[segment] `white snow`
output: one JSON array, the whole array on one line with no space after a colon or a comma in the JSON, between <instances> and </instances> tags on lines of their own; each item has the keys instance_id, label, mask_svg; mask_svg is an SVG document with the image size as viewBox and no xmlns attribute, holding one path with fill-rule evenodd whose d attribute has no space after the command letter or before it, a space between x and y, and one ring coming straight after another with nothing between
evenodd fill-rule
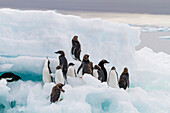
<instances>
[{"instance_id":1,"label":"white snow","mask_svg":"<svg viewBox=\"0 0 170 113\"><path fill-rule=\"evenodd\" d=\"M163 53L154 53L150 48L144 48L138 51L135 51L135 46L139 44L140 40L139 38L140 32L136 29L124 24L107 22L100 19L83 19L76 16L59 14L54 11L24 11L9 9L0 9L0 73L10 71L20 75L22 79L16 82L8 83L4 80L0 80L0 112L2 111L10 113L16 112L33 113L69 113L91 113L100 113L104 112L109 113L166 113L170 112L170 89L169 91L170 83L169 84L170 77L170 55ZM113 65L115 66L118 72L119 76L123 70L123 67L128 67L130 76L130 88L126 90L108 87L106 82L102 83L91 75L85 74L82 79L77 77L68 77L68 83L62 88L66 91L62 95L64 99L56 104L50 104L50 95L52 88L55 84L53 83L47 83L43 85L41 77L42 73L43 65L45 61L45 57L48 56L50 61L50 66L54 74L57 64L58 64L57 57L54 52L61 49L65 51L68 62L75 62L76 71L81 62L77 61L73 61L73 60L70 54L71 48L71 40L74 35L78 35L82 48L81 59L86 52L90 55L90 59L95 65L103 58L108 60L111 63L106 66L108 73ZM11 109L12 103L15 106Z\"/></svg>"}]
</instances>

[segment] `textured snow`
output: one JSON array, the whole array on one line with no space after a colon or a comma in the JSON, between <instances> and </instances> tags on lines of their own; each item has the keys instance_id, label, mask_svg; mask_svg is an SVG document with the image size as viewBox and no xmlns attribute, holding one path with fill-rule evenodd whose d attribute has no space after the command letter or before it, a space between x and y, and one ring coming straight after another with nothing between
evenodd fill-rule
<instances>
[{"instance_id":1,"label":"textured snow","mask_svg":"<svg viewBox=\"0 0 170 113\"><path fill-rule=\"evenodd\" d=\"M73 60L70 54L71 48L71 41L74 35L78 35L82 48L81 59L86 52L90 55L90 60L97 63L104 58L118 66L124 67L124 65L129 66L127 67L134 66L134 58L135 46L139 44L140 42L139 38L140 32L134 28L132 28L128 25L115 23L104 21L100 19L83 19L77 16L67 15L63 15L59 14L54 11L23 11L7 9L1 9L0 12L0 47L1 49L0 54L7 56L23 56L40 57L44 58L47 56L50 58L56 58L55 51L60 50L65 50L66 57L69 61ZM24 60L29 63L29 60ZM103 54L103 49L105 51Z\"/></svg>"},{"instance_id":2,"label":"textured snow","mask_svg":"<svg viewBox=\"0 0 170 113\"><path fill-rule=\"evenodd\" d=\"M22 80L8 84L4 79L0 80L0 112L17 113L61 113L100 113L104 112L109 113L166 113L170 112L170 89L169 91L170 83L169 84L170 76L170 55L163 53L154 53L150 48L144 48L138 51L135 51L135 46L139 44L140 40L139 37L140 33L138 29L133 28L128 25L108 22L100 19L83 19L76 16L59 14L54 11L24 11L8 9L0 9L0 73L10 71L21 76ZM42 84L42 71L46 56L48 56L50 61L50 66L53 73L55 73L55 68L58 64L57 57L54 52L61 49L65 51L68 62L74 62L76 70L81 63L78 61L73 61L70 54L71 46L71 40L74 35L78 35L80 42L82 45L82 51L81 58L87 52L90 56L90 60L97 64L100 60L104 58L108 60L111 64L105 65L109 74L109 72L112 66L115 66L120 77L120 75L124 67L128 67L130 76L130 88L127 90L116 88L112 88L108 87L106 82L102 83L91 75L85 74L82 79L77 77L68 77L68 84L63 87L66 93L62 93L63 100L54 104L50 104L50 95L52 88L55 84L53 83Z\"/></svg>"}]
</instances>

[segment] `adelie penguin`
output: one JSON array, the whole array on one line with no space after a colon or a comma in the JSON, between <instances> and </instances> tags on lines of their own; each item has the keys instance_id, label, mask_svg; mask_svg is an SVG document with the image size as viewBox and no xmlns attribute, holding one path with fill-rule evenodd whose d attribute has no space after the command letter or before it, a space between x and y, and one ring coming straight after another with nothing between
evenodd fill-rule
<instances>
[{"instance_id":1,"label":"adelie penguin","mask_svg":"<svg viewBox=\"0 0 170 113\"><path fill-rule=\"evenodd\" d=\"M70 63L69 64L68 69L67 76L74 77L76 77L76 72L74 68L74 65L76 64Z\"/></svg>"},{"instance_id":2,"label":"adelie penguin","mask_svg":"<svg viewBox=\"0 0 170 113\"><path fill-rule=\"evenodd\" d=\"M56 71L54 75L54 79L56 84L60 83L64 84L64 80L65 82L64 77L62 71L62 69L60 65L56 67Z\"/></svg>"},{"instance_id":3,"label":"adelie penguin","mask_svg":"<svg viewBox=\"0 0 170 113\"><path fill-rule=\"evenodd\" d=\"M99 65L95 65L93 71L93 76L102 82L104 81L104 75L103 71L102 71L100 66Z\"/></svg>"},{"instance_id":4,"label":"adelie penguin","mask_svg":"<svg viewBox=\"0 0 170 113\"><path fill-rule=\"evenodd\" d=\"M85 54L83 58L83 60L80 66L77 71L77 75L81 69L82 73L83 76L85 73L88 74L92 74L91 64L89 60L89 55L87 54Z\"/></svg>"},{"instance_id":5,"label":"adelie penguin","mask_svg":"<svg viewBox=\"0 0 170 113\"><path fill-rule=\"evenodd\" d=\"M61 88L65 85L60 83L58 84L52 88L52 91L50 97L50 102L53 103L63 100L61 98L61 92L66 92Z\"/></svg>"},{"instance_id":6,"label":"adelie penguin","mask_svg":"<svg viewBox=\"0 0 170 113\"><path fill-rule=\"evenodd\" d=\"M74 36L72 40L72 44L71 53L74 59L77 60L82 61L80 60L81 46L78 40L78 36Z\"/></svg>"},{"instance_id":7,"label":"adelie penguin","mask_svg":"<svg viewBox=\"0 0 170 113\"><path fill-rule=\"evenodd\" d=\"M59 65L61 66L64 77L67 83L67 74L68 66L67 59L66 59L64 51L61 51L61 50L54 53L59 54Z\"/></svg>"},{"instance_id":8,"label":"adelie penguin","mask_svg":"<svg viewBox=\"0 0 170 113\"><path fill-rule=\"evenodd\" d=\"M107 82L108 86L112 87L113 88L118 88L119 87L118 84L118 74L115 67L113 66L111 69L110 74L109 72L109 77Z\"/></svg>"},{"instance_id":9,"label":"adelie penguin","mask_svg":"<svg viewBox=\"0 0 170 113\"><path fill-rule=\"evenodd\" d=\"M107 80L107 72L105 66L104 68L104 64L109 63L107 60L104 59L100 61L98 65L100 66L104 74L104 78L103 82L106 82Z\"/></svg>"},{"instance_id":10,"label":"adelie penguin","mask_svg":"<svg viewBox=\"0 0 170 113\"><path fill-rule=\"evenodd\" d=\"M42 78L44 83L48 83L52 82L52 78L51 73L52 73L50 67L50 62L48 58L49 57L46 57L43 70Z\"/></svg>"},{"instance_id":11,"label":"adelie penguin","mask_svg":"<svg viewBox=\"0 0 170 113\"><path fill-rule=\"evenodd\" d=\"M7 73L3 73L0 77L0 81L2 79L6 79L7 82L19 81L18 80L22 78L18 76L13 73L9 72L5 72Z\"/></svg>"},{"instance_id":12,"label":"adelie penguin","mask_svg":"<svg viewBox=\"0 0 170 113\"><path fill-rule=\"evenodd\" d=\"M124 68L124 70L121 75L119 81L119 87L124 89L125 91L128 86L129 88L129 77L128 68Z\"/></svg>"}]
</instances>

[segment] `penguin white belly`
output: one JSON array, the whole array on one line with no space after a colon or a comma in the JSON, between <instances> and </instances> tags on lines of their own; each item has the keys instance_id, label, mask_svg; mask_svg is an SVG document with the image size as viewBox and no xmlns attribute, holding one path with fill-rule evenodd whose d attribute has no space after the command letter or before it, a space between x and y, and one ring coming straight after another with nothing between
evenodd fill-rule
<instances>
[{"instance_id":1,"label":"penguin white belly","mask_svg":"<svg viewBox=\"0 0 170 113\"><path fill-rule=\"evenodd\" d=\"M93 71L93 75L97 80L99 76L97 70L95 68Z\"/></svg>"},{"instance_id":2,"label":"penguin white belly","mask_svg":"<svg viewBox=\"0 0 170 113\"><path fill-rule=\"evenodd\" d=\"M57 55L57 66L60 65L59 55Z\"/></svg>"},{"instance_id":3,"label":"penguin white belly","mask_svg":"<svg viewBox=\"0 0 170 113\"><path fill-rule=\"evenodd\" d=\"M60 83L64 84L64 78L62 72L62 70L56 70L55 77L55 82L56 84Z\"/></svg>"},{"instance_id":4,"label":"penguin white belly","mask_svg":"<svg viewBox=\"0 0 170 113\"><path fill-rule=\"evenodd\" d=\"M49 73L49 72L48 68L44 67L43 72L43 78L42 76L43 80L44 83L48 83L52 82L51 77Z\"/></svg>"},{"instance_id":5,"label":"penguin white belly","mask_svg":"<svg viewBox=\"0 0 170 113\"><path fill-rule=\"evenodd\" d=\"M109 75L108 83L108 87L109 86L113 88L118 88L118 84L117 75L115 71L111 71Z\"/></svg>"},{"instance_id":6,"label":"penguin white belly","mask_svg":"<svg viewBox=\"0 0 170 113\"><path fill-rule=\"evenodd\" d=\"M71 66L69 66L67 74L67 76L74 77L75 77L75 72L73 67Z\"/></svg>"}]
</instances>

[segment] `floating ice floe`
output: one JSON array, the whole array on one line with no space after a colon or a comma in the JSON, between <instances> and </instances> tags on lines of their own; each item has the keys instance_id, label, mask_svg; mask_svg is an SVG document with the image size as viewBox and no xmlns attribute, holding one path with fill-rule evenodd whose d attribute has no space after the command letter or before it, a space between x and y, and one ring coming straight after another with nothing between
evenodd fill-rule
<instances>
[{"instance_id":1,"label":"floating ice floe","mask_svg":"<svg viewBox=\"0 0 170 113\"><path fill-rule=\"evenodd\" d=\"M22 80L16 82L8 83L4 80L0 80L0 112L6 112L11 113L15 112L34 113L48 113L46 112L55 113L81 113L79 112L88 113L104 113L102 112L111 113L168 113L170 110L170 92L169 88L170 72L169 68L170 64L170 55L163 53L154 53L150 48L144 48L136 52L134 47L140 43L139 37L140 33L137 29L133 28L128 25L104 21L100 19L83 19L76 16L59 14L54 11L24 11L9 9L0 9L0 69L1 73L9 71L21 76ZM69 84L66 84L63 88L66 92L62 94L63 98L64 99L56 104L50 104L50 95L52 88L55 84L53 83L42 84L42 70L46 55L50 60L50 66L54 74L55 68L58 64L57 57L54 52L61 49L65 51L68 62L74 62L76 70L81 63L77 61L73 61L70 54L71 48L71 40L74 35L78 35L82 48L81 58L86 53L90 54L90 59L94 64L98 64L99 61L104 58L110 62L110 64L106 66L108 73L114 64L120 76L125 66L129 68L130 80L130 88L127 90L116 88L111 88L107 86L107 83L102 83L90 75L86 74L82 78L76 78L68 77Z\"/></svg>"}]
</instances>

